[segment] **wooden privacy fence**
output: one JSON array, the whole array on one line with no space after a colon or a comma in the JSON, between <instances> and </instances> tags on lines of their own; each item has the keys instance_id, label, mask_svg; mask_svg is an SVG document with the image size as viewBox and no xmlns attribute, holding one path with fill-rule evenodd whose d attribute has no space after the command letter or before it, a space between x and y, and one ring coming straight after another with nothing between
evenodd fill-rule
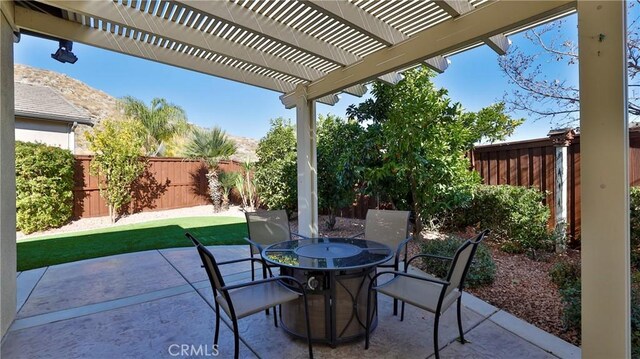
<instances>
[{"instance_id":1,"label":"wooden privacy fence","mask_svg":"<svg viewBox=\"0 0 640 359\"><path fill-rule=\"evenodd\" d=\"M534 187L547 192L546 203L551 209L551 220L549 225L552 229L555 225L555 212L554 203L556 199L555 186L555 157L556 149L550 138L490 145L476 147L470 157L472 168L480 173L484 184L495 185L508 185ZM567 147L568 162L567 171L568 197L567 202L567 214L568 234L572 240L579 240L580 236L581 211L580 178L580 138L577 134ZM630 132L629 173L631 186L640 186L640 128L632 128Z\"/></svg>"},{"instance_id":2,"label":"wooden privacy fence","mask_svg":"<svg viewBox=\"0 0 640 359\"><path fill-rule=\"evenodd\" d=\"M179 158L148 158L148 165L146 170L136 183L132 191L133 199L127 210L131 213L146 211L160 210L189 207L211 203L207 191L206 166L202 161ZM89 166L92 156L76 156L75 170L74 201L74 218L104 216L108 215L108 208L99 193L98 183L99 177L89 174ZM220 161L219 166L222 171L228 171L237 172L241 171L241 165L233 161Z\"/></svg>"}]
</instances>

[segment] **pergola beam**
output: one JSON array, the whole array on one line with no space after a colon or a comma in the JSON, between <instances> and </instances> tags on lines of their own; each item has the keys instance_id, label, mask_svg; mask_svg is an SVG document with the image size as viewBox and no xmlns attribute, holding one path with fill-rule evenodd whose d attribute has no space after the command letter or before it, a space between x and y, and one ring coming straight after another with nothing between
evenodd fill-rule
<instances>
[{"instance_id":1,"label":"pergola beam","mask_svg":"<svg viewBox=\"0 0 640 359\"><path fill-rule=\"evenodd\" d=\"M120 26L152 34L156 34L164 38L198 48L206 50L262 67L270 68L276 71L307 80L313 80L322 77L325 73L270 54L250 47L241 45L232 41L184 25L161 17L155 16L143 11L111 1L63 1L41 0L43 3L75 13L101 19Z\"/></svg>"},{"instance_id":2,"label":"pergola beam","mask_svg":"<svg viewBox=\"0 0 640 359\"><path fill-rule=\"evenodd\" d=\"M446 21L423 31L396 45L376 52L369 55L361 61L346 68L333 71L323 78L308 85L308 98L313 99L340 91L345 88L372 80L379 76L413 65L426 59L451 52L490 37L527 24L548 19L575 7L576 2L571 0L533 2L503 1L496 2L483 6L452 21Z\"/></svg>"},{"instance_id":3,"label":"pergola beam","mask_svg":"<svg viewBox=\"0 0 640 359\"><path fill-rule=\"evenodd\" d=\"M96 47L194 71L279 92L285 92L293 90L295 86L291 83L256 74L187 54L151 44L98 29L94 29L81 24L17 6L15 12L16 23L19 28L51 36L59 37Z\"/></svg>"},{"instance_id":4,"label":"pergola beam","mask_svg":"<svg viewBox=\"0 0 640 359\"><path fill-rule=\"evenodd\" d=\"M455 18L470 12L475 9L468 0L437 0L434 2L451 16ZM511 44L510 40L501 34L499 34L482 40L499 55L505 55Z\"/></svg>"},{"instance_id":5,"label":"pergola beam","mask_svg":"<svg viewBox=\"0 0 640 359\"><path fill-rule=\"evenodd\" d=\"M424 61L425 65L438 73L442 73L448 68L449 64L449 60L446 58L442 56L437 56L435 57Z\"/></svg>"},{"instance_id":6,"label":"pergola beam","mask_svg":"<svg viewBox=\"0 0 640 359\"><path fill-rule=\"evenodd\" d=\"M319 11L345 24L388 46L391 46L404 40L407 38L404 34L384 22L378 18L368 13L350 2L333 0L304 0L303 3L318 11Z\"/></svg>"},{"instance_id":7,"label":"pergola beam","mask_svg":"<svg viewBox=\"0 0 640 359\"><path fill-rule=\"evenodd\" d=\"M347 51L335 46L281 23L237 5L228 1L191 1L189 2L179 2L184 6L205 13L209 16L229 23L252 32L261 34L273 40L287 45L313 55L344 66L359 60L357 56Z\"/></svg>"}]
</instances>

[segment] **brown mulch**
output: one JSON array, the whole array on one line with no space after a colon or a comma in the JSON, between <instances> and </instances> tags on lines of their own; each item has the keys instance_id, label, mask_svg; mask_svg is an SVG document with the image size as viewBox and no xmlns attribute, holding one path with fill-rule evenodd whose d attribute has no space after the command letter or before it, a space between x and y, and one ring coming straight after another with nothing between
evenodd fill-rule
<instances>
[{"instance_id":1,"label":"brown mulch","mask_svg":"<svg viewBox=\"0 0 640 359\"><path fill-rule=\"evenodd\" d=\"M506 311L534 325L575 345L580 345L579 337L575 330L566 330L562 322L562 313L563 307L557 286L551 282L549 271L553 265L568 255L572 259L579 259L579 252L571 251L566 255L551 255L543 260L533 260L524 255L511 254L505 253L490 245L492 255L497 267L496 278L492 285L480 288L468 289L469 292L493 305Z\"/></svg>"},{"instance_id":2,"label":"brown mulch","mask_svg":"<svg viewBox=\"0 0 640 359\"><path fill-rule=\"evenodd\" d=\"M500 251L495 244L488 243L497 268L494 284L488 286L466 290L481 299L575 345L580 345L579 336L575 331L565 329L562 322L562 304L557 286L551 282L549 271L554 264L562 260L579 261L579 251L571 250L565 255L550 254L538 260L533 260L525 255L511 254ZM327 216L320 216L320 236L345 237L354 235L363 231L365 221L357 219L337 218L337 223L334 229L330 231L326 226ZM419 241L413 241L409 248L409 257L421 252ZM292 220L291 225L292 231L297 232L297 222ZM427 233L427 238L440 237L438 233ZM465 238L473 235L469 233L459 234Z\"/></svg>"}]
</instances>

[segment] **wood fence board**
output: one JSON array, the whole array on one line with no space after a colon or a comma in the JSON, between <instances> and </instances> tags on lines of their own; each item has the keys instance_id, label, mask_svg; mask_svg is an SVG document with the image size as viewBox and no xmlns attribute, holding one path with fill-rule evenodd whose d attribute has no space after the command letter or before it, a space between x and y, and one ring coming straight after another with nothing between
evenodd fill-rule
<instances>
[{"instance_id":1,"label":"wood fence board","mask_svg":"<svg viewBox=\"0 0 640 359\"><path fill-rule=\"evenodd\" d=\"M146 173L138 180L138 184L132 189L133 198L128 210L129 212L150 211L197 206L210 203L207 193L206 172L206 167L203 162L178 158L150 158ZM76 161L74 177L74 218L104 216L108 215L108 209L98 190L99 177L90 175L89 166L92 156L76 156ZM230 161L221 161L219 166L222 171L241 171L242 167L238 163Z\"/></svg>"}]
</instances>

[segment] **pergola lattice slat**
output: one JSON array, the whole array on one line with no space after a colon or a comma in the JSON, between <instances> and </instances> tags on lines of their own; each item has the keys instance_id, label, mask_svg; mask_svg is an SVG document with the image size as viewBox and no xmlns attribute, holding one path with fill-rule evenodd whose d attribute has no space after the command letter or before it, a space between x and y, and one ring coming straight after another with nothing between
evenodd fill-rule
<instances>
[{"instance_id":1,"label":"pergola lattice slat","mask_svg":"<svg viewBox=\"0 0 640 359\"><path fill-rule=\"evenodd\" d=\"M121 5L115 2L52 1L46 0L41 2L51 5L60 7L71 12L101 19L120 26L118 34L122 36L122 26L150 33L162 33L165 38L191 46L214 52L226 56L263 67L270 68L276 71L307 80L321 78L325 73L309 67L300 65L294 62L271 55L247 46L243 46L218 36L210 35L187 26L139 11L131 7Z\"/></svg>"},{"instance_id":2,"label":"pergola lattice slat","mask_svg":"<svg viewBox=\"0 0 640 359\"><path fill-rule=\"evenodd\" d=\"M118 36L107 31L93 30L89 27L49 15L24 8L15 7L16 24L21 28L51 36L63 37L70 40L95 46L100 48L130 55L145 59L195 71L279 92L285 92L293 90L295 85L287 82L241 70L199 57L194 57L159 46L152 45L145 42Z\"/></svg>"}]
</instances>

